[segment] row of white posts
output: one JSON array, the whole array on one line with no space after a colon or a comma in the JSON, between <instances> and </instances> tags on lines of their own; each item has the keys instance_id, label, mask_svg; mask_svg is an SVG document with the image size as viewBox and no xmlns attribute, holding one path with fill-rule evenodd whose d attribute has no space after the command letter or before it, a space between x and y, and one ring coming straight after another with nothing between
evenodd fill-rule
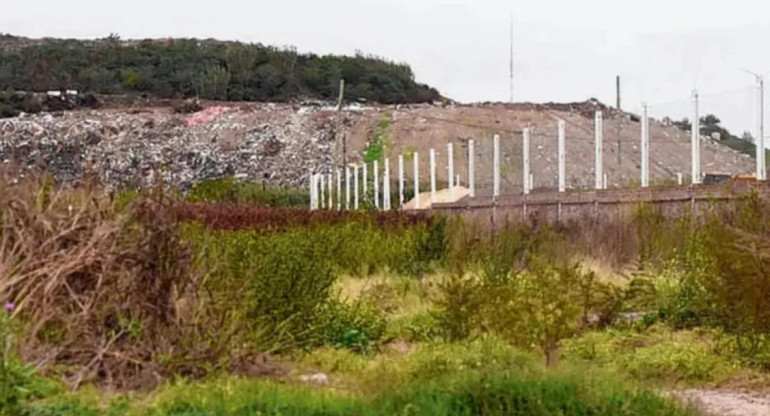
<instances>
[{"instance_id":1,"label":"row of white posts","mask_svg":"<svg viewBox=\"0 0 770 416\"><path fill-rule=\"evenodd\" d=\"M321 174L310 174L310 209L316 209L359 210L361 201L366 199L368 184L368 164L347 166L344 172L345 177L344 181L342 169L337 169L335 173ZM373 180L374 205L377 209L390 210L392 206L390 184L390 166L389 159L385 159L384 170L384 176L382 180L382 196L380 192L379 167L378 161L374 161L372 170ZM404 156L399 154L398 163L399 187L399 204L404 205ZM415 181L415 192L419 195L418 156L415 152L414 157ZM359 170L362 170L362 186L359 188ZM336 194L332 184L336 177ZM342 191L343 181L345 185L344 196ZM351 195L351 178L353 191ZM362 191L361 198L358 190Z\"/></svg>"},{"instance_id":2,"label":"row of white posts","mask_svg":"<svg viewBox=\"0 0 770 416\"><path fill-rule=\"evenodd\" d=\"M336 170L336 206L334 197L333 186L334 177L332 173L310 175L311 209L360 209L359 188L359 170L363 171L363 196L367 195L367 164L346 167L344 182L341 169ZM693 101L693 121L691 137L691 159L692 174L691 183L696 184L701 183L699 94L695 90L692 95ZM384 159L383 193L381 197L378 160L373 162L374 206L378 209L390 210L392 206L390 198L390 160ZM607 176L603 171L603 115L598 111L595 115L595 189L599 190L607 188ZM649 187L649 126L648 107L644 103L641 124L641 187ZM566 192L566 122L559 119L558 126L558 192ZM530 167L530 152L531 130L527 127L523 132L522 148L523 160L523 194L528 195L533 188L533 178ZM500 197L500 136L493 135L493 197ZM459 177L454 177L454 146L450 142L447 146L447 165L449 184L450 200L455 201L455 187L459 185ZM473 139L468 141L468 186L471 197L475 197L475 148ZM429 152L430 172L430 198L432 203L436 202L436 152L431 148ZM404 156L398 155L398 181L399 205L403 206L404 202L405 181ZM416 207L420 207L419 194L419 155L415 152L413 156L413 176ZM764 149L757 145L757 180L765 180L765 170ZM353 179L352 206L351 203L351 174ZM678 183L682 184L681 174L677 174ZM344 204L342 191L343 181L345 185ZM764 129L760 123L760 132Z\"/></svg>"}]
</instances>

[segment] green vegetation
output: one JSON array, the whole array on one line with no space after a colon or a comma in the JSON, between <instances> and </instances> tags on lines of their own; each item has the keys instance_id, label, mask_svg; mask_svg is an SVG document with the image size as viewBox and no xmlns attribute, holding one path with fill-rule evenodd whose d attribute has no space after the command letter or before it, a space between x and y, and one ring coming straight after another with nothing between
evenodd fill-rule
<instances>
[{"instance_id":1,"label":"green vegetation","mask_svg":"<svg viewBox=\"0 0 770 416\"><path fill-rule=\"evenodd\" d=\"M207 202L249 204L271 207L307 207L309 203L309 196L306 190L287 188L268 187L262 184L242 182L228 178L197 182L188 193L187 200L194 203Z\"/></svg>"},{"instance_id":2,"label":"green vegetation","mask_svg":"<svg viewBox=\"0 0 770 416\"><path fill-rule=\"evenodd\" d=\"M633 217L616 223L523 226L506 223L493 230L485 224L405 213L325 212L228 203L256 201L248 187L225 181L198 186L191 194L192 203L157 188L111 199L97 188L66 189L46 180L0 181L0 301L13 303L0 317L3 344L0 401L6 414L123 415L304 414L665 415L691 414L654 392L692 386L767 385L770 353L767 307L770 209L757 195L713 209L702 217L668 218L652 206L641 205ZM322 381L310 384L318 371Z\"/></svg>"},{"instance_id":3,"label":"green vegetation","mask_svg":"<svg viewBox=\"0 0 770 416\"><path fill-rule=\"evenodd\" d=\"M378 122L367 146L364 151L364 162L368 164L372 163L376 161L382 162L387 152L387 148L391 145L389 135L389 131L392 121L392 112L385 112L382 117Z\"/></svg>"},{"instance_id":4,"label":"green vegetation","mask_svg":"<svg viewBox=\"0 0 770 416\"><path fill-rule=\"evenodd\" d=\"M701 128L701 134L710 137L714 132L720 135L719 143L741 153L751 156L752 158L756 158L756 147L753 136L748 132L744 132L740 137L733 134L721 125L721 120L712 113L700 118ZM686 131L692 131L692 124L690 120L686 118L681 121L671 122L676 126ZM766 157L770 159L770 150L766 150Z\"/></svg>"},{"instance_id":5,"label":"green vegetation","mask_svg":"<svg viewBox=\"0 0 770 416\"><path fill-rule=\"evenodd\" d=\"M114 35L104 39L90 41L49 39L24 46L24 40L5 35L0 40L6 47L0 50L0 90L41 91L69 89L106 94L129 93L146 93L165 98L196 97L215 100L250 101L284 101L304 97L336 99L340 78L346 81L345 95L348 100L364 100L385 103L410 103L429 102L439 98L437 91L425 85L416 83L411 69L407 65L394 63L372 56L320 56L299 53L294 49L282 49L255 44L188 39L125 41Z\"/></svg>"}]
</instances>

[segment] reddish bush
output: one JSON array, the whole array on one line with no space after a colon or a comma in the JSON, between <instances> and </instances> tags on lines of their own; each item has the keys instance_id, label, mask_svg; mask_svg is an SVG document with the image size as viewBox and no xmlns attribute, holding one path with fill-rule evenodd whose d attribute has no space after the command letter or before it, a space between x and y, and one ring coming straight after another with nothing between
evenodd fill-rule
<instances>
[{"instance_id":1,"label":"reddish bush","mask_svg":"<svg viewBox=\"0 0 770 416\"><path fill-rule=\"evenodd\" d=\"M195 204L182 204L178 209L179 221L199 221L211 229L220 230L251 230L269 232L280 232L293 228L342 223L351 221L372 223L382 228L393 228L408 227L424 223L429 224L433 221L433 217L424 213L409 213L393 211L384 212L312 211L305 209L260 207L252 205L199 203Z\"/></svg>"}]
</instances>

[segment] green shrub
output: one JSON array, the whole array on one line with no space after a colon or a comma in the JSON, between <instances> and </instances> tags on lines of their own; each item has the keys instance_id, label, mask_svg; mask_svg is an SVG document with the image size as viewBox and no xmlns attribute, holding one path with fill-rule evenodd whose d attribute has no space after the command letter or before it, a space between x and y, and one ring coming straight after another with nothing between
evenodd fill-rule
<instances>
[{"instance_id":1,"label":"green shrub","mask_svg":"<svg viewBox=\"0 0 770 416\"><path fill-rule=\"evenodd\" d=\"M569 362L584 360L589 362L591 366L599 366L612 369L638 380L657 383L697 384L722 382L738 370L729 354L724 354L717 341L719 337L714 333L697 330L687 331L673 331L670 327L663 325L656 325L642 332L632 330L595 332L591 332L579 337L570 339L564 342L563 355Z\"/></svg>"},{"instance_id":2,"label":"green shrub","mask_svg":"<svg viewBox=\"0 0 770 416\"><path fill-rule=\"evenodd\" d=\"M441 316L434 311L429 311L417 314L398 321L393 325L398 327L395 336L400 337L408 341L415 342L434 342L446 338L445 328L442 325L440 320Z\"/></svg>"},{"instance_id":3,"label":"green shrub","mask_svg":"<svg viewBox=\"0 0 770 416\"><path fill-rule=\"evenodd\" d=\"M631 354L625 355L620 361L620 367L633 377L645 380L668 380L676 382L684 382L719 381L729 368L729 363L723 358L715 354L705 346L690 342L669 342L637 349Z\"/></svg>"},{"instance_id":4,"label":"green shrub","mask_svg":"<svg viewBox=\"0 0 770 416\"><path fill-rule=\"evenodd\" d=\"M540 367L532 355L512 347L507 341L493 335L485 335L473 340L456 343L431 343L421 346L407 357L406 366L411 380L432 380L439 379L445 376L455 376L471 371L477 371L483 373L504 373L510 371L521 375L540 373Z\"/></svg>"},{"instance_id":5,"label":"green shrub","mask_svg":"<svg viewBox=\"0 0 770 416\"><path fill-rule=\"evenodd\" d=\"M309 207L309 194L307 190L269 187L262 184L242 182L229 178L202 181L195 184L190 191L187 197L188 202L198 203L202 202L251 204L270 207Z\"/></svg>"},{"instance_id":6,"label":"green shrub","mask_svg":"<svg viewBox=\"0 0 770 416\"><path fill-rule=\"evenodd\" d=\"M50 394L57 389L54 383L43 379L37 375L34 367L24 364L17 355L17 346L15 340L18 330L8 311L2 310L0 314L0 414L15 415L23 414L26 400L37 398ZM9 304L10 309L13 304Z\"/></svg>"},{"instance_id":7,"label":"green shrub","mask_svg":"<svg viewBox=\"0 0 770 416\"><path fill-rule=\"evenodd\" d=\"M740 208L740 216L733 221L713 220L707 225L703 237L707 252L708 269L704 271L700 282L706 289L714 323L729 333L746 338L746 342L739 344L746 347L741 353L752 354L756 352L762 338L770 336L770 310L767 306L767 293L770 293L770 220L768 216L768 209L757 200L749 200Z\"/></svg>"},{"instance_id":8,"label":"green shrub","mask_svg":"<svg viewBox=\"0 0 770 416\"><path fill-rule=\"evenodd\" d=\"M322 335L321 343L339 348L346 348L359 353L372 353L383 336L386 328L386 320L381 310L375 305L365 302L357 302L353 304L335 300L331 300L325 306L318 322L319 330Z\"/></svg>"},{"instance_id":9,"label":"green shrub","mask_svg":"<svg viewBox=\"0 0 770 416\"><path fill-rule=\"evenodd\" d=\"M498 334L518 346L524 348L538 348L544 353L548 363L553 363L560 341L575 334L587 325L589 315L596 314L600 320L611 321L611 316L619 310L619 292L597 282L593 273L583 271L578 265L556 260L547 260L531 255L526 269L514 272L510 266L495 268L491 273L489 268L483 269L478 278L451 275L440 287L443 296L439 303L441 321L449 339L455 340L486 332Z\"/></svg>"},{"instance_id":10,"label":"green shrub","mask_svg":"<svg viewBox=\"0 0 770 416\"><path fill-rule=\"evenodd\" d=\"M315 342L314 327L321 318L324 307L330 299L332 285L336 278L333 260L335 247L327 242L325 235L308 230L296 230L281 234L262 236L251 231L221 232L212 232L197 226L190 226L187 233L197 242L198 250L203 250L204 261L212 263L212 275L207 281L208 290L216 296L220 305L234 311L234 315L245 319L250 331L264 334L278 347L305 346Z\"/></svg>"}]
</instances>

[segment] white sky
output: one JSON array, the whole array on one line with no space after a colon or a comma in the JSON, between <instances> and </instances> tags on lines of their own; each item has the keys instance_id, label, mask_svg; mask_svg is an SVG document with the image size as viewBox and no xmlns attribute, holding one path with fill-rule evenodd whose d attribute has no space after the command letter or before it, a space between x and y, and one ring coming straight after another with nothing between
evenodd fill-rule
<instances>
[{"instance_id":1,"label":"white sky","mask_svg":"<svg viewBox=\"0 0 770 416\"><path fill-rule=\"evenodd\" d=\"M717 113L731 130L755 130L753 79L739 69L744 68L770 75L770 4L757 0L647 0L641 3L624 0L540 0L518 1L486 0L250 0L153 0L112 1L106 0L41 0L24 2L3 0L0 15L0 31L19 35L87 38L102 37L114 32L125 38L166 37L209 37L277 45L294 45L302 52L351 54L358 50L411 64L418 80L436 87L445 95L460 101L503 101L508 99L509 19L512 11L515 24L515 101L580 101L593 96L611 105L615 100L614 75L623 77L623 108L638 111L643 100L651 103L650 115L680 118L690 114L690 91L697 86L703 96L702 111Z\"/></svg>"}]
</instances>

